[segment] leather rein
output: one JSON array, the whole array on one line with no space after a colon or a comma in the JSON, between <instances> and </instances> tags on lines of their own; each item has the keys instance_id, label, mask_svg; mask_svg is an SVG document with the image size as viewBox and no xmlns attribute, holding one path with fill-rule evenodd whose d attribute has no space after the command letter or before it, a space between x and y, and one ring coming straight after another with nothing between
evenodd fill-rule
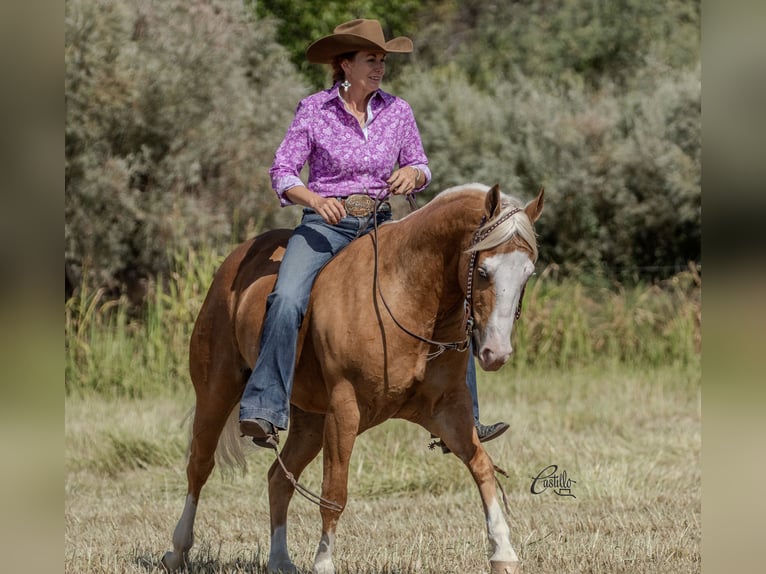
<instances>
[{"instance_id":1,"label":"leather rein","mask_svg":"<svg viewBox=\"0 0 766 574\"><path fill-rule=\"evenodd\" d=\"M398 321L387 302L381 290L378 271L378 226L376 214L379 204L385 200L385 195L383 199L376 198L374 209L371 216L374 222L373 242L374 248L374 279L375 287L383 304L394 323L403 331L412 337L437 348L435 350L427 354L427 360L432 360L448 350L453 350L464 353L470 346L474 323L473 310L473 279L475 271L478 251L473 251L469 261L464 304L464 336L461 340L449 342L436 341L414 333ZM516 207L501 217L486 229L482 229L486 222L486 216L483 216L479 225L472 238L471 246L478 244L491 234L496 228L523 209ZM515 315L515 321L520 317L525 285L523 285ZM408 199L412 208L415 199Z\"/></svg>"}]
</instances>

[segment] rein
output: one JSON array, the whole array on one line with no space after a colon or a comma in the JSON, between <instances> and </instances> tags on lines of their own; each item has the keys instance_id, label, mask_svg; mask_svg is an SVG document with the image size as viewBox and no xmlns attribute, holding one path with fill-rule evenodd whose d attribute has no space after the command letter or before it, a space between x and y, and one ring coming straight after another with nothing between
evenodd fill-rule
<instances>
[{"instance_id":1,"label":"rein","mask_svg":"<svg viewBox=\"0 0 766 574\"><path fill-rule=\"evenodd\" d=\"M412 337L437 348L436 350L427 354L427 361L432 360L448 350L463 352L469 348L474 325L472 292L473 288L473 278L475 271L477 255L478 251L473 251L469 261L466 285L466 295L464 301L464 319L463 323L465 332L463 339L457 341L447 342L436 341L412 332L398 321L384 297L380 286L378 270L378 260L379 256L378 239L377 208L386 199L387 193L382 199L376 196L374 209L371 215L374 223L373 239L374 251L374 283L381 300L393 322L403 331ZM522 210L521 208L515 208L496 221L486 229L482 230L482 226L486 223L486 216L483 216L478 228L474 233L471 244L473 246L484 240L500 225ZM523 286L516 312L515 319L518 319L521 313L521 303L524 293ZM410 200L408 195L411 209L414 204L414 199Z\"/></svg>"},{"instance_id":2,"label":"rein","mask_svg":"<svg viewBox=\"0 0 766 574\"><path fill-rule=\"evenodd\" d=\"M282 459L277 446L278 438L276 441L271 438L266 440L266 445L274 450L278 462L284 473L285 477L293 486L298 493L311 502L319 506L339 513L343 510L342 506L335 502L324 498L320 495L312 491L301 485L291 472L287 469Z\"/></svg>"}]
</instances>

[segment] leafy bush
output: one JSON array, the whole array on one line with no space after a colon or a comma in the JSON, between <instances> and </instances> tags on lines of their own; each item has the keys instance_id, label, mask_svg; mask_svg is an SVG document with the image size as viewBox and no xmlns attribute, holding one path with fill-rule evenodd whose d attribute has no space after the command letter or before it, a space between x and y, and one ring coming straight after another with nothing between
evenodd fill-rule
<instances>
[{"instance_id":1,"label":"leafy bush","mask_svg":"<svg viewBox=\"0 0 766 574\"><path fill-rule=\"evenodd\" d=\"M483 89L521 74L537 78L566 79L577 78L596 88L606 81L625 86L631 85L636 74L648 60L661 61L676 69L694 67L699 60L700 26L700 0L517 0L504 2L428 0L421 8L416 36L417 59L423 67L431 69L452 63L465 72L471 84Z\"/></svg>"},{"instance_id":2,"label":"leafy bush","mask_svg":"<svg viewBox=\"0 0 766 574\"><path fill-rule=\"evenodd\" d=\"M84 280L113 291L124 285L138 288L143 280L168 270L168 254L180 248L235 241L259 228L282 223L290 213L279 213L268 179L268 167L304 87L288 61L286 52L275 42L271 27L249 18L240 3L231 1L137 0L121 3L92 0L73 0L66 2L66 143L65 258L69 288Z\"/></svg>"},{"instance_id":3,"label":"leafy bush","mask_svg":"<svg viewBox=\"0 0 766 574\"><path fill-rule=\"evenodd\" d=\"M378 19L383 27L386 38L411 34L417 29L416 18L420 4L417 0L351 0L344 2L328 2L324 0L303 0L299 3L292 0L272 0L268 2L253 0L246 0L245 4L250 5L260 18L272 18L275 22L278 40L289 52L292 63L311 84L317 90L327 88L330 84L329 67L308 63L305 57L305 51L311 42L331 33L338 24L357 18L367 18ZM391 74L396 75L395 68Z\"/></svg>"},{"instance_id":4,"label":"leafy bush","mask_svg":"<svg viewBox=\"0 0 766 574\"><path fill-rule=\"evenodd\" d=\"M498 81L489 93L476 90L462 71L453 66L430 72L412 68L399 90L414 108L434 176L429 193L467 181L498 182L506 192L530 199L542 185L546 190L546 211L538 226L542 262L573 266L583 273L605 273L623 279L666 277L686 268L689 261L700 261L701 186L700 139L700 93L699 70L673 73L646 68L641 75L642 86L623 92L609 83L596 92L577 82L566 85L519 76L513 81Z\"/></svg>"},{"instance_id":5,"label":"leafy bush","mask_svg":"<svg viewBox=\"0 0 766 574\"><path fill-rule=\"evenodd\" d=\"M306 45L341 21L355 16L380 17L388 34L411 34L417 47L414 54L390 59L387 89L405 98L413 105L435 178L425 198L447 187L468 181L497 182L510 193L528 198L544 185L549 203L539 226L542 264L554 263L586 276L595 273L629 281L667 277L700 259L700 89L698 0L621 0L617 3L527 0L503 3L390 0L376 4L361 0L345 4L184 0L110 2L102 0L66 1L66 138L65 265L68 296L83 284L91 293L100 287L108 298L127 294L133 302L143 300L148 281L168 274L174 252L225 247L266 228L294 225L299 212L279 209L266 173L299 99L326 82L326 71L302 61Z\"/></svg>"}]
</instances>

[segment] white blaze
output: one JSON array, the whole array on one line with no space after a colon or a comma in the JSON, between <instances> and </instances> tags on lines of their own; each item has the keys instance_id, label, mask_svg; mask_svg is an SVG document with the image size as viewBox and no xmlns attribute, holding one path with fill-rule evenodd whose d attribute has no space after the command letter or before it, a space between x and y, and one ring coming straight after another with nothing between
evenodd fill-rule
<instances>
[{"instance_id":1,"label":"white blaze","mask_svg":"<svg viewBox=\"0 0 766 574\"><path fill-rule=\"evenodd\" d=\"M488 275L494 282L496 298L494 307L483 333L480 334L478 355L483 367L487 366L483 359L506 362L512 351L511 340L512 330L516 312L523 287L534 270L534 265L529 256L526 252L517 250L510 253L498 254L487 258L483 261L483 265Z\"/></svg>"}]
</instances>

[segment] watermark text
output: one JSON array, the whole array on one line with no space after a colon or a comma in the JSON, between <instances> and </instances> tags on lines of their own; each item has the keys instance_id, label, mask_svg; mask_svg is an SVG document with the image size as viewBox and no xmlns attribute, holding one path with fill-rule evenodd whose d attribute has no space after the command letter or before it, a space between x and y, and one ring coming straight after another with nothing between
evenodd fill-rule
<instances>
[{"instance_id":1,"label":"watermark text","mask_svg":"<svg viewBox=\"0 0 766 574\"><path fill-rule=\"evenodd\" d=\"M541 494L550 488L553 493L559 496L564 496L576 498L572 491L572 485L578 482L568 477L566 470L563 470L558 474L558 465L553 464L542 469L534 478L533 476L530 490L532 494Z\"/></svg>"}]
</instances>

